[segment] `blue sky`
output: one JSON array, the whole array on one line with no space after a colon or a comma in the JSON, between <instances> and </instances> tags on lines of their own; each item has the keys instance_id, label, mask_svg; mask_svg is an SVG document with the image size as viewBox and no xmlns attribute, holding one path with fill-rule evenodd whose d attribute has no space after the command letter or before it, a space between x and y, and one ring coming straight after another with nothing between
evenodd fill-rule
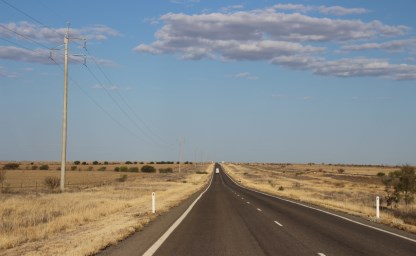
<instances>
[{"instance_id":1,"label":"blue sky","mask_svg":"<svg viewBox=\"0 0 416 256\"><path fill-rule=\"evenodd\" d=\"M179 160L179 140L183 141L183 160L199 160L262 162L297 162L375 164L416 164L416 33L415 2L411 0L385 1L213 1L198 0L144 1L58 1L0 0L0 160L60 160L63 81L63 59L62 44L67 22L70 22L70 37L86 38L87 50L83 49L83 41L71 40L70 49L72 55L69 67L68 132L68 160Z\"/></svg>"}]
</instances>

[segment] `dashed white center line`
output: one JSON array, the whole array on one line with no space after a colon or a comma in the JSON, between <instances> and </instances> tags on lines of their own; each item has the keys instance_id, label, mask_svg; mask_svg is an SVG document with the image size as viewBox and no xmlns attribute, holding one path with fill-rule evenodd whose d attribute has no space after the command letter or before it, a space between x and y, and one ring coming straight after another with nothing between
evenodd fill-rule
<instances>
[{"instance_id":1,"label":"dashed white center line","mask_svg":"<svg viewBox=\"0 0 416 256\"><path fill-rule=\"evenodd\" d=\"M245 200L243 199L245 198L241 197L242 200Z\"/></svg>"},{"instance_id":2,"label":"dashed white center line","mask_svg":"<svg viewBox=\"0 0 416 256\"><path fill-rule=\"evenodd\" d=\"M250 202L248 201L245 203L250 204Z\"/></svg>"},{"instance_id":3,"label":"dashed white center line","mask_svg":"<svg viewBox=\"0 0 416 256\"><path fill-rule=\"evenodd\" d=\"M262 210L259 208L256 209L261 212Z\"/></svg>"},{"instance_id":4,"label":"dashed white center line","mask_svg":"<svg viewBox=\"0 0 416 256\"><path fill-rule=\"evenodd\" d=\"M318 253L319 256L326 256L326 255L322 253Z\"/></svg>"},{"instance_id":5,"label":"dashed white center line","mask_svg":"<svg viewBox=\"0 0 416 256\"><path fill-rule=\"evenodd\" d=\"M274 223L282 227L283 225L280 223L276 221L274 221Z\"/></svg>"}]
</instances>

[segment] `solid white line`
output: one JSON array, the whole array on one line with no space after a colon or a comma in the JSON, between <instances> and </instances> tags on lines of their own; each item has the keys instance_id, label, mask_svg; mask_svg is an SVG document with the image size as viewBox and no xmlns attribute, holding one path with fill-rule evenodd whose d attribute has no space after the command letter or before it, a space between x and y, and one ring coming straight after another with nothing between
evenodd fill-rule
<instances>
[{"instance_id":1,"label":"solid white line","mask_svg":"<svg viewBox=\"0 0 416 256\"><path fill-rule=\"evenodd\" d=\"M282 227L283 225L280 223L276 221L273 222Z\"/></svg>"},{"instance_id":2,"label":"solid white line","mask_svg":"<svg viewBox=\"0 0 416 256\"><path fill-rule=\"evenodd\" d=\"M212 175L209 186L202 192L188 208L172 225L152 246L142 255L145 256L150 256L154 254L157 250L165 241L170 235L179 225L182 222L192 209L196 203L202 196L210 187L212 183L213 177L213 175Z\"/></svg>"},{"instance_id":3,"label":"solid white line","mask_svg":"<svg viewBox=\"0 0 416 256\"><path fill-rule=\"evenodd\" d=\"M322 253L318 253L319 256L326 256L326 255Z\"/></svg>"},{"instance_id":4,"label":"solid white line","mask_svg":"<svg viewBox=\"0 0 416 256\"><path fill-rule=\"evenodd\" d=\"M372 229L385 233L404 239L412 242L416 243L416 240L408 237L404 236L385 230L362 223L348 218L343 216L338 215L327 211L310 206L290 200L282 198L277 196L271 195L266 193L242 186L237 183L226 173L226 174L234 184L244 189L264 195L270 197L274 198L294 204L301 206L321 212L329 215L334 216L353 223Z\"/></svg>"},{"instance_id":5,"label":"solid white line","mask_svg":"<svg viewBox=\"0 0 416 256\"><path fill-rule=\"evenodd\" d=\"M259 208L256 209L261 212L262 210Z\"/></svg>"}]
</instances>

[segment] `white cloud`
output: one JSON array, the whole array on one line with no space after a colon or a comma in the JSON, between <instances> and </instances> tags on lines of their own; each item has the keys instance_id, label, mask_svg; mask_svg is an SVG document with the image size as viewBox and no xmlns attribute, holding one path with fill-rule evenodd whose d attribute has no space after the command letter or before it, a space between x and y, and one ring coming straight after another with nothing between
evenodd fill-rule
<instances>
[{"instance_id":1,"label":"white cloud","mask_svg":"<svg viewBox=\"0 0 416 256\"><path fill-rule=\"evenodd\" d=\"M207 59L214 59L222 61L268 61L274 64L293 69L309 70L318 75L345 77L362 76L380 77L399 80L416 79L415 71L416 65L396 64L384 59L364 58L348 58L338 59L332 55L329 61L327 56L328 52L327 47L328 43L340 47L341 51L353 51L361 48L400 49L415 42L406 39L402 41L394 40L388 43L376 45L355 45L346 43L358 41L377 40L388 37L403 36L409 32L409 27L398 25L387 25L377 20L365 22L360 20L315 17L299 13L285 13L278 10L317 11L323 13L341 15L365 13L366 9L320 6L316 7L300 5L276 5L270 8L247 11L239 11L231 13L209 13L189 15L181 13L169 13L161 16L160 20L165 24L155 33L156 40L149 44L141 44L134 48L135 52L155 54L176 54L182 59L192 60Z\"/></svg>"},{"instance_id":2,"label":"white cloud","mask_svg":"<svg viewBox=\"0 0 416 256\"><path fill-rule=\"evenodd\" d=\"M411 48L416 49L416 38L412 38L410 39L394 40L386 42L380 43L373 43L355 44L345 45L341 47L341 51L347 52L356 51L375 50L398 51L403 51L407 48Z\"/></svg>"},{"instance_id":3,"label":"white cloud","mask_svg":"<svg viewBox=\"0 0 416 256\"><path fill-rule=\"evenodd\" d=\"M15 72L13 72L6 70L7 69L1 66L0 67L0 77L12 78L16 78L17 77L17 73Z\"/></svg>"},{"instance_id":4,"label":"white cloud","mask_svg":"<svg viewBox=\"0 0 416 256\"><path fill-rule=\"evenodd\" d=\"M252 75L248 72L242 72L238 73L232 76L235 78L242 78L250 80L258 80L259 78L259 77Z\"/></svg>"},{"instance_id":5,"label":"white cloud","mask_svg":"<svg viewBox=\"0 0 416 256\"><path fill-rule=\"evenodd\" d=\"M220 9L220 12L228 12L233 11L244 8L244 5L240 5L242 4L238 5L233 5L224 7Z\"/></svg>"},{"instance_id":6,"label":"white cloud","mask_svg":"<svg viewBox=\"0 0 416 256\"><path fill-rule=\"evenodd\" d=\"M19 40L26 40L24 37L34 40L41 43L62 44L64 36L68 28L49 28L41 26L37 24L34 24L24 21L21 22L17 23L12 22L8 23L1 23L0 30L0 36L7 38L13 38ZM70 37L84 38L90 41L102 41L108 39L108 37L112 37L121 36L119 32L109 27L102 25L93 25L93 26L78 28L70 28ZM22 37L10 31L12 30L23 36Z\"/></svg>"},{"instance_id":7,"label":"white cloud","mask_svg":"<svg viewBox=\"0 0 416 256\"><path fill-rule=\"evenodd\" d=\"M308 6L300 4L278 4L269 9L288 11L286 10L293 11L301 12L303 13L315 11L325 14L328 14L340 16L346 15L357 14L363 14L368 12L368 10L364 8L347 8L339 6L329 6L331 7L323 6Z\"/></svg>"}]
</instances>

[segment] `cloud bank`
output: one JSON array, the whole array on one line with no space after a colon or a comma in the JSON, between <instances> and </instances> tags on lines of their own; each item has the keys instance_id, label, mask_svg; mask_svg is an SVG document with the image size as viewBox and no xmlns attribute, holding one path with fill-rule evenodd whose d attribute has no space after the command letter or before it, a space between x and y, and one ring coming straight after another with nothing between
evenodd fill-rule
<instances>
[{"instance_id":1,"label":"cloud bank","mask_svg":"<svg viewBox=\"0 0 416 256\"><path fill-rule=\"evenodd\" d=\"M361 8L346 8L338 6L315 6L280 4L269 8L246 11L237 11L228 13L216 12L190 15L182 13L168 13L161 16L159 20L164 24L155 34L156 41L148 44L143 43L134 48L135 52L155 54L176 54L182 59L190 60L211 59L222 61L267 61L272 64L288 68L307 70L319 75L346 77L365 76L380 77L398 80L416 79L415 73L416 66L411 65L391 63L388 58L350 57L334 55L333 47L338 48L338 52L348 53L371 49L404 49L410 44L414 44L414 40L407 39L395 40L388 43L372 43L356 44L361 42L406 36L411 28L400 25L388 25L376 20L366 22L356 19L321 17L326 15L336 15L367 14L368 10ZM311 12L317 12L319 16L307 15Z\"/></svg>"}]
</instances>

